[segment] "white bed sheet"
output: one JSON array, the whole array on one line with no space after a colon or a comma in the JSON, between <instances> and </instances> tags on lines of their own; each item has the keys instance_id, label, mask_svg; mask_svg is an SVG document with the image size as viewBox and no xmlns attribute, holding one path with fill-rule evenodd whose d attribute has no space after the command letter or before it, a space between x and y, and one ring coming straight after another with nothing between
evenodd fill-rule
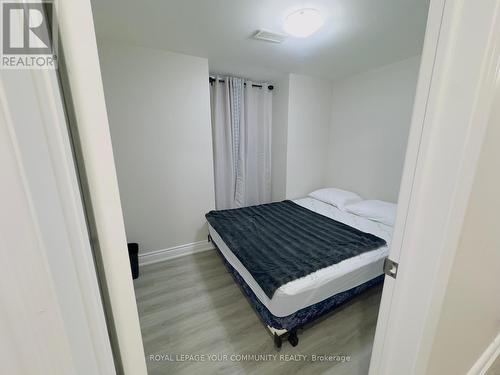
<instances>
[{"instance_id":1,"label":"white bed sheet","mask_svg":"<svg viewBox=\"0 0 500 375\"><path fill-rule=\"evenodd\" d=\"M249 272L227 246L216 231L209 224L209 231L212 238L226 259L238 272L259 299L269 310L274 315L280 317L289 315L305 307L312 305L332 296L355 287L376 277L383 273L383 262L388 253L387 245L372 251L366 252L287 283L276 290L272 299L267 296ZM387 244L391 242L393 227L342 211L333 206L312 198L308 197L294 200L294 202L313 211L356 228L364 232L370 233L386 240Z\"/></svg>"}]
</instances>

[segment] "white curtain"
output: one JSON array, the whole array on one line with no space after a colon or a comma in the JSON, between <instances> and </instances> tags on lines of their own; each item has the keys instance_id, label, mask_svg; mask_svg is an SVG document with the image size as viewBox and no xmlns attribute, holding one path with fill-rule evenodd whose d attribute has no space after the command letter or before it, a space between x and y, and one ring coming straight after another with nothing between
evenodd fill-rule
<instances>
[{"instance_id":1,"label":"white curtain","mask_svg":"<svg viewBox=\"0 0 500 375\"><path fill-rule=\"evenodd\" d=\"M216 209L223 209L234 208L271 202L271 136L272 114L272 93L265 83L256 83L233 77L217 77L211 85L211 103L214 158ZM256 84L263 87L254 87Z\"/></svg>"}]
</instances>

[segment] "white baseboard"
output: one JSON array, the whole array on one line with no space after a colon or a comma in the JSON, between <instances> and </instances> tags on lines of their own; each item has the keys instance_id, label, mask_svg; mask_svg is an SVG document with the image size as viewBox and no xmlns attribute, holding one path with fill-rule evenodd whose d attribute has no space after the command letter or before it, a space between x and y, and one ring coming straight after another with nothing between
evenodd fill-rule
<instances>
[{"instance_id":1,"label":"white baseboard","mask_svg":"<svg viewBox=\"0 0 500 375\"><path fill-rule=\"evenodd\" d=\"M467 375L484 375L494 362L500 353L500 333L494 340L486 349L469 371Z\"/></svg>"},{"instance_id":2,"label":"white baseboard","mask_svg":"<svg viewBox=\"0 0 500 375\"><path fill-rule=\"evenodd\" d=\"M197 242L181 245L165 249L147 252L145 253L139 254L139 263L141 266L155 263L176 258L187 255L201 252L214 249L213 243L206 241Z\"/></svg>"}]
</instances>

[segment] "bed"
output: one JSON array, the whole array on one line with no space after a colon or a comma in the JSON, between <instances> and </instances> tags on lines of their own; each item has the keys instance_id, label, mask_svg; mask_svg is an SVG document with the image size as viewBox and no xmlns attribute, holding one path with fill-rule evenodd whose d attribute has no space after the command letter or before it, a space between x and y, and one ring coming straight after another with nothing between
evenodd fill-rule
<instances>
[{"instance_id":1,"label":"bed","mask_svg":"<svg viewBox=\"0 0 500 375\"><path fill-rule=\"evenodd\" d=\"M302 327L322 316L371 287L383 282L383 263L388 254L388 248L392 235L392 227L388 225L346 212L336 207L313 198L308 197L300 199L262 206L264 212L239 210L211 211L207 216L210 239L218 250L227 268L266 326L273 337L276 346L280 348L284 337L294 346L298 344L297 329ZM352 232L342 232L334 236L360 235L361 250L353 249L354 256L340 254L342 261L329 260L332 264L325 266L325 256L320 257L318 269L310 272L310 268L300 269L296 278L287 274L283 276L268 275L286 261L283 254L288 254L280 246L287 247L289 243L282 245L268 234L262 231L265 242L260 243L254 238L240 238L246 227L240 228L239 234L231 227L233 216L226 220L223 215L233 212L243 217L243 223L255 226L255 221L266 221L267 212L282 211L284 207L300 214L292 220L297 226L282 230L279 225L272 236L283 237L293 237L298 231L298 227L307 227L307 234L320 241L337 227ZM264 266L251 264L240 250L240 242L256 254L258 258L273 257L282 258L275 262L273 267L268 267L270 260L263 261ZM257 253L261 246L273 241L277 243L263 253ZM339 244L350 244L354 242L344 238ZM331 230L327 225L338 225ZM220 225L221 220L225 220L225 225ZM287 206L279 205L286 202ZM294 239L294 243L301 239Z\"/></svg>"}]
</instances>

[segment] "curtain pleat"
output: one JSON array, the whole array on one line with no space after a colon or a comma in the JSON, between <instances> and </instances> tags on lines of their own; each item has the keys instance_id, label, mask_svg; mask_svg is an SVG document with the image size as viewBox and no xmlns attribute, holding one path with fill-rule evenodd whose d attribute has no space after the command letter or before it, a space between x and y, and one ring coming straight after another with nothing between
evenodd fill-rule
<instances>
[{"instance_id":1,"label":"curtain pleat","mask_svg":"<svg viewBox=\"0 0 500 375\"><path fill-rule=\"evenodd\" d=\"M229 85L223 84L213 84L211 87L211 104L212 126L213 152L214 163L215 201L216 209L225 209L234 207L235 181L234 159L233 152L233 135L231 121L231 117Z\"/></svg>"}]
</instances>

